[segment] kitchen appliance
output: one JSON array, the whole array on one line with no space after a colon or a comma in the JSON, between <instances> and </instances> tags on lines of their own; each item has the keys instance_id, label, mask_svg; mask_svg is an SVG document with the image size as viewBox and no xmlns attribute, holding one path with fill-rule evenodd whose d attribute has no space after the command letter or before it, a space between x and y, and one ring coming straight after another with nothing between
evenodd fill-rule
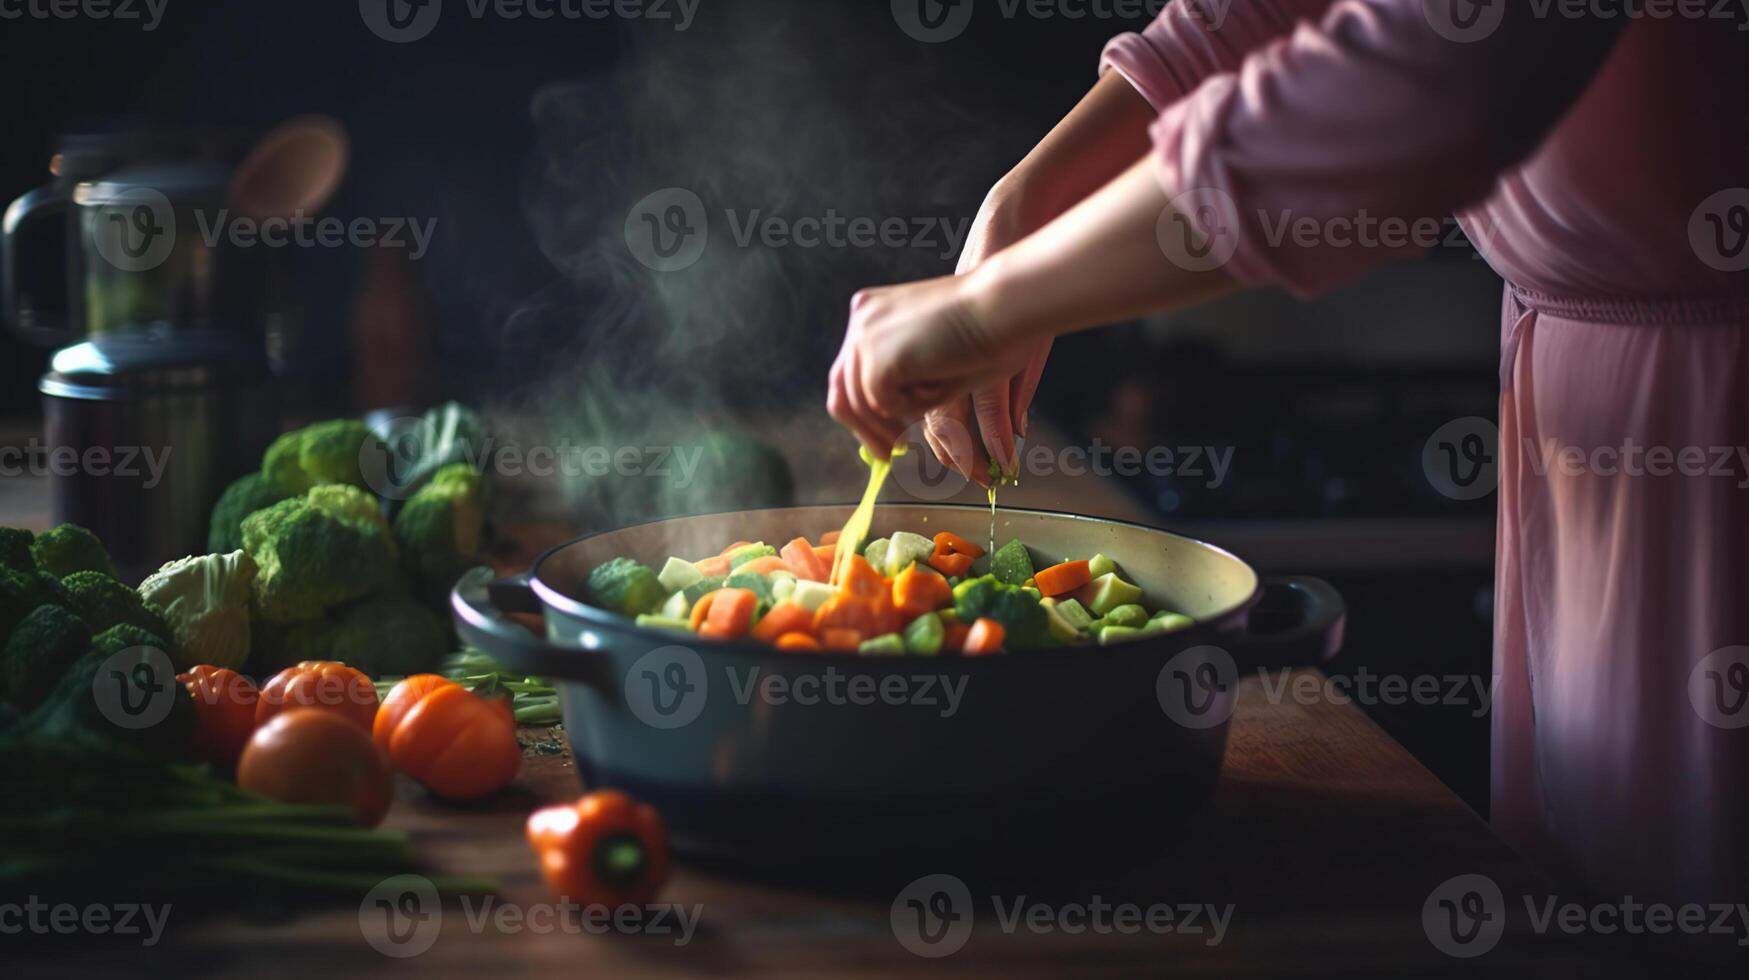
<instances>
[{"instance_id":1,"label":"kitchen appliance","mask_svg":"<svg viewBox=\"0 0 1749 980\"><path fill-rule=\"evenodd\" d=\"M137 582L164 562L206 550L208 517L227 483L258 466L259 454L278 429L267 364L259 345L231 330L176 330L159 325L104 334L57 351L40 383L45 419L45 466L49 474L53 521L83 524L105 542L124 581Z\"/></svg>"},{"instance_id":2,"label":"kitchen appliance","mask_svg":"<svg viewBox=\"0 0 1749 980\"><path fill-rule=\"evenodd\" d=\"M1246 563L1217 547L1151 527L1044 511L1000 510L996 537L1018 538L1045 556L1108 554L1145 590L1149 605L1183 611L1200 621L1193 629L1108 647L1060 648L977 658L791 654L748 642L722 643L646 628L581 602L579 585L592 568L618 555L658 564L668 555L714 554L728 541L813 537L843 525L849 505L765 509L671 519L590 535L548 551L524 574L494 581L483 568L462 579L451 598L461 638L515 669L554 680L561 690L566 731L585 787L622 789L661 808L677 850L737 864L862 865L887 869L925 867L935 858L1011 860L1031 852L1090 854L1104 844L1134 851L1208 798L1220 770L1237 675L1260 668L1321 663L1341 645L1343 600L1322 581L1306 578L1261 580ZM976 506L895 504L878 507L873 533L951 531L977 541L989 534L990 511ZM512 612L542 616L544 640L507 616Z\"/></svg>"}]
</instances>

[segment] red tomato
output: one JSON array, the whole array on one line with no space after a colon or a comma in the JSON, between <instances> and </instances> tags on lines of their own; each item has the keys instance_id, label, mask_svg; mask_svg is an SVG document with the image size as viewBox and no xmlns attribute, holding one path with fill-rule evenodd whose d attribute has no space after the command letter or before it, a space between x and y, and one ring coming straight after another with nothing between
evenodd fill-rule
<instances>
[{"instance_id":1,"label":"red tomato","mask_svg":"<svg viewBox=\"0 0 1749 980\"><path fill-rule=\"evenodd\" d=\"M378 703L375 689L368 676L357 670L335 661L303 661L274 675L263 687L256 708L255 721L258 728L283 711L296 706L313 707L332 712L356 724L368 734L371 730Z\"/></svg>"},{"instance_id":2,"label":"red tomato","mask_svg":"<svg viewBox=\"0 0 1749 980\"><path fill-rule=\"evenodd\" d=\"M194 747L196 754L227 774L234 771L244 747L254 730L258 690L249 679L228 668L219 668L203 664L177 675L177 680L186 687L195 705L196 729Z\"/></svg>"},{"instance_id":3,"label":"red tomato","mask_svg":"<svg viewBox=\"0 0 1749 980\"><path fill-rule=\"evenodd\" d=\"M295 707L278 714L257 729L245 747L238 765L238 786L282 802L350 805L362 826L376 826L386 815L393 797L393 778L386 758L364 729L335 711L307 707Z\"/></svg>"}]
</instances>

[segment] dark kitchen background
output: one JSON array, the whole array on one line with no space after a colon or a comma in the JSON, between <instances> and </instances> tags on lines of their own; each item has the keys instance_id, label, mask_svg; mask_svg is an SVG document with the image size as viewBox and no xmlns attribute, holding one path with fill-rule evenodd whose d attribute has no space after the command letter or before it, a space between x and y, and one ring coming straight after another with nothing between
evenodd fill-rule
<instances>
[{"instance_id":1,"label":"dark kitchen background","mask_svg":"<svg viewBox=\"0 0 1749 980\"><path fill-rule=\"evenodd\" d=\"M350 142L349 166L324 215L435 222L429 248L285 248L290 287L274 316L275 367L288 421L461 398L546 431L647 440L693 423L750 433L779 450L799 498L844 500L854 494L854 443L824 419L824 380L855 288L951 271L954 257L940 248L803 248L737 244L723 213L970 219L986 191L1090 86L1103 41L1146 20L1004 18L997 3L980 3L966 32L944 43L921 43L900 30L888 4L714 0L664 5L671 19L540 18L448 0L428 36L393 44L370 31L355 2L164 0L160 22L41 18L0 20L0 83L10 95L0 196L10 200L50 180L50 161L70 133L210 133L221 156L285 119L316 112L338 119ZM1035 407L1042 443L1231 448L1233 469L1217 487L1204 477L1136 476L1018 490L1015 501L1130 516L1220 542L1268 572L1305 572L1330 577L1350 602L1348 645L1332 674L1489 679L1493 495L1458 501L1439 492L1423 468L1423 447L1442 424L1496 411L1499 280L1458 241L1310 303L1267 291L1059 342ZM1365 704L1366 710L1478 810L1487 812L1486 708L1472 696L1441 704ZM695 191L711 215L710 245L697 265L673 273L650 270L628 252L623 230L629 208L668 186ZM37 385L50 350L8 334L0 340L4 439L19 443L40 429ZM571 483L522 498L554 520L593 525L628 518L609 491ZM52 243L23 264L20 286L46 305L59 293Z\"/></svg>"}]
</instances>

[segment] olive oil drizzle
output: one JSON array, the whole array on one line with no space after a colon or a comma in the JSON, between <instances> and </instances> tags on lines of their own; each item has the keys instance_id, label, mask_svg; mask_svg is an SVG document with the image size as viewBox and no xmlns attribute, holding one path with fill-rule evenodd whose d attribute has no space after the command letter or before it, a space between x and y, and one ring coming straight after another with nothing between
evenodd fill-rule
<instances>
[{"instance_id":1,"label":"olive oil drizzle","mask_svg":"<svg viewBox=\"0 0 1749 980\"><path fill-rule=\"evenodd\" d=\"M849 567L851 557L858 554L871 527L873 514L877 498L891 469L891 460L907 453L908 445L901 443L894 446L889 460L875 460L865 447L859 447L860 456L870 469L869 481L860 502L842 529L837 542L829 583L837 587Z\"/></svg>"}]
</instances>

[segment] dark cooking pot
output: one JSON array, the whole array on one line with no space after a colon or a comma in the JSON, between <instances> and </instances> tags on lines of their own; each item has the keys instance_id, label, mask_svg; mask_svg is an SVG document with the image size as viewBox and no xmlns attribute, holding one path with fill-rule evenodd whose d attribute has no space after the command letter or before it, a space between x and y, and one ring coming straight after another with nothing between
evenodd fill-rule
<instances>
[{"instance_id":1,"label":"dark cooking pot","mask_svg":"<svg viewBox=\"0 0 1749 980\"><path fill-rule=\"evenodd\" d=\"M528 573L494 581L483 568L458 583L451 602L461 637L518 671L549 678L560 688L566 730L585 786L620 788L659 807L681 852L739 862L927 859L934 851L1007 853L1047 832L1053 849L1112 836L1126 820L1139 830L1194 809L1208 797L1220 769L1237 675L1261 669L1321 663L1339 647L1345 606L1329 584L1310 578L1261 580L1243 560L1209 544L1136 524L1039 511L1001 510L997 541L1018 537L1042 558L1110 556L1146 591L1148 607L1169 607L1198 619L1196 628L1107 647L1060 648L979 658L790 654L748 642L725 643L640 627L580 601L581 581L594 566L621 555L658 567L668 555L709 556L735 540L813 539L844 524L848 505L746 511L659 521L583 537L543 554ZM970 506L895 504L878 508L872 533L953 531L973 541L989 537L989 511ZM506 613L539 613L547 626L544 640L507 618Z\"/></svg>"}]
</instances>

